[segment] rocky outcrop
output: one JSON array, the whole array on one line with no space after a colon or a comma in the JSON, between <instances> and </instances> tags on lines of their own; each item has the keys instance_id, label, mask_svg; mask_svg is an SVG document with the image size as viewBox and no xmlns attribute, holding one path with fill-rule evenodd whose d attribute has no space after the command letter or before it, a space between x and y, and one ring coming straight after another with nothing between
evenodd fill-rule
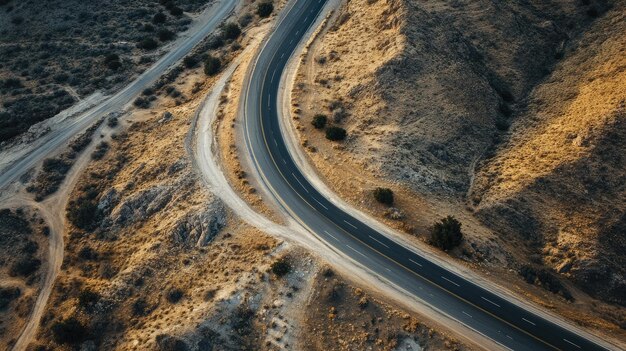
<instances>
[{"instance_id":1,"label":"rocky outcrop","mask_svg":"<svg viewBox=\"0 0 626 351\"><path fill-rule=\"evenodd\" d=\"M226 213L222 203L216 200L205 210L187 214L179 220L170 233L172 240L178 244L186 246L206 246L226 224Z\"/></svg>"}]
</instances>

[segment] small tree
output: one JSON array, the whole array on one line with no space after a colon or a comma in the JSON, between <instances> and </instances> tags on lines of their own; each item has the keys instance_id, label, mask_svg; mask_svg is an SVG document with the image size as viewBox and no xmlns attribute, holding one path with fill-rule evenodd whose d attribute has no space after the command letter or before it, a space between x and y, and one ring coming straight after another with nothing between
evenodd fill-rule
<instances>
[{"instance_id":1,"label":"small tree","mask_svg":"<svg viewBox=\"0 0 626 351\"><path fill-rule=\"evenodd\" d=\"M221 63L220 59L211 55L209 55L206 60L204 66L204 70L205 74L209 76L213 76L218 73L221 68Z\"/></svg>"},{"instance_id":2,"label":"small tree","mask_svg":"<svg viewBox=\"0 0 626 351\"><path fill-rule=\"evenodd\" d=\"M149 50L153 50L157 48L158 47L158 43L152 38L148 37L146 37L137 44L137 47L141 49Z\"/></svg>"},{"instance_id":3,"label":"small tree","mask_svg":"<svg viewBox=\"0 0 626 351\"><path fill-rule=\"evenodd\" d=\"M291 265L288 260L287 258L283 257L272 263L271 268L272 272L276 275L280 277L284 276L285 275L291 271Z\"/></svg>"},{"instance_id":4,"label":"small tree","mask_svg":"<svg viewBox=\"0 0 626 351\"><path fill-rule=\"evenodd\" d=\"M376 200L377 201L382 204L388 205L392 205L394 201L394 197L393 192L391 189L387 188L381 188L379 187L374 190L374 196Z\"/></svg>"},{"instance_id":5,"label":"small tree","mask_svg":"<svg viewBox=\"0 0 626 351\"><path fill-rule=\"evenodd\" d=\"M347 134L346 130L340 127L331 126L326 129L326 137L328 140L335 141L340 141L345 139Z\"/></svg>"},{"instance_id":6,"label":"small tree","mask_svg":"<svg viewBox=\"0 0 626 351\"><path fill-rule=\"evenodd\" d=\"M152 22L156 24L160 24L165 22L167 18L165 14L161 12L157 12L159 13L155 14L152 20Z\"/></svg>"},{"instance_id":7,"label":"small tree","mask_svg":"<svg viewBox=\"0 0 626 351\"><path fill-rule=\"evenodd\" d=\"M256 13L259 17L264 18L269 17L272 13L274 9L273 5L270 1L265 1L258 4Z\"/></svg>"},{"instance_id":8,"label":"small tree","mask_svg":"<svg viewBox=\"0 0 626 351\"><path fill-rule=\"evenodd\" d=\"M159 29L158 34L159 40L163 42L171 40L175 37L175 34L171 31L165 28L161 28L163 29Z\"/></svg>"},{"instance_id":9,"label":"small tree","mask_svg":"<svg viewBox=\"0 0 626 351\"><path fill-rule=\"evenodd\" d=\"M327 118L325 115L321 114L316 114L313 118L312 122L311 122L313 126L317 129L322 129L326 126L327 122Z\"/></svg>"},{"instance_id":10,"label":"small tree","mask_svg":"<svg viewBox=\"0 0 626 351\"><path fill-rule=\"evenodd\" d=\"M229 40L229 39L233 40L238 38L241 33L241 30L239 26L235 23L230 22L225 25L222 30L222 35L224 39Z\"/></svg>"},{"instance_id":11,"label":"small tree","mask_svg":"<svg viewBox=\"0 0 626 351\"><path fill-rule=\"evenodd\" d=\"M430 241L431 245L435 246L443 250L449 250L459 245L463 239L463 235L461 231L461 224L458 220L451 216L448 216L435 223L431 230L431 236Z\"/></svg>"},{"instance_id":12,"label":"small tree","mask_svg":"<svg viewBox=\"0 0 626 351\"><path fill-rule=\"evenodd\" d=\"M82 342L87 336L88 332L87 328L77 319L74 317L70 317L62 321L58 321L53 324L51 329L54 337L55 341L60 344L78 344Z\"/></svg>"}]
</instances>

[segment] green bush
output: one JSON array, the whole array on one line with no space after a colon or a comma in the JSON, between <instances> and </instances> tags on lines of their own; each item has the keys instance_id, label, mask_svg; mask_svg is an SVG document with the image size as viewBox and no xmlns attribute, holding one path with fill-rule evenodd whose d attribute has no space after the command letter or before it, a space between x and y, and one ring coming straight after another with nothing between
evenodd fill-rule
<instances>
[{"instance_id":1,"label":"green bush","mask_svg":"<svg viewBox=\"0 0 626 351\"><path fill-rule=\"evenodd\" d=\"M213 76L217 74L220 71L221 67L221 63L220 59L211 55L209 55L206 60L204 66L204 70L205 74L209 76Z\"/></svg>"},{"instance_id":2,"label":"green bush","mask_svg":"<svg viewBox=\"0 0 626 351\"><path fill-rule=\"evenodd\" d=\"M41 265L41 261L39 259L30 257L26 257L19 260L12 265L9 272L10 276L18 276L27 277L37 271Z\"/></svg>"},{"instance_id":3,"label":"green bush","mask_svg":"<svg viewBox=\"0 0 626 351\"><path fill-rule=\"evenodd\" d=\"M85 289L80 292L80 293L78 297L79 305L84 309L90 310L101 298L100 294L89 289Z\"/></svg>"},{"instance_id":4,"label":"green bush","mask_svg":"<svg viewBox=\"0 0 626 351\"><path fill-rule=\"evenodd\" d=\"M192 55L188 55L190 56L186 56L183 60L183 63L186 68L195 68L198 63L198 61L196 57Z\"/></svg>"},{"instance_id":5,"label":"green bush","mask_svg":"<svg viewBox=\"0 0 626 351\"><path fill-rule=\"evenodd\" d=\"M269 17L272 13L274 9L273 5L270 1L266 1L258 4L256 13L259 17L264 18Z\"/></svg>"},{"instance_id":6,"label":"green bush","mask_svg":"<svg viewBox=\"0 0 626 351\"><path fill-rule=\"evenodd\" d=\"M271 267L271 271L276 275L280 277L284 276L290 272L292 268L290 263L288 259L284 257L283 257L272 263Z\"/></svg>"},{"instance_id":7,"label":"green bush","mask_svg":"<svg viewBox=\"0 0 626 351\"><path fill-rule=\"evenodd\" d=\"M159 40L163 42L172 40L175 36L175 33L165 28L161 28L163 29L159 29L158 34Z\"/></svg>"},{"instance_id":8,"label":"green bush","mask_svg":"<svg viewBox=\"0 0 626 351\"><path fill-rule=\"evenodd\" d=\"M182 290L177 288L175 288L168 291L167 296L167 300L171 303L176 303L180 301L183 298L184 294Z\"/></svg>"},{"instance_id":9,"label":"green bush","mask_svg":"<svg viewBox=\"0 0 626 351\"><path fill-rule=\"evenodd\" d=\"M141 49L149 50L153 50L157 48L158 47L158 43L152 38L150 37L146 37L137 44L137 47Z\"/></svg>"},{"instance_id":10,"label":"green bush","mask_svg":"<svg viewBox=\"0 0 626 351\"><path fill-rule=\"evenodd\" d=\"M160 24L165 22L167 18L165 14L161 12L157 12L159 13L155 14L152 20L153 23L156 24Z\"/></svg>"},{"instance_id":11,"label":"green bush","mask_svg":"<svg viewBox=\"0 0 626 351\"><path fill-rule=\"evenodd\" d=\"M10 303L21 296L21 292L20 288L16 287L0 287L0 311L5 309Z\"/></svg>"},{"instance_id":12,"label":"green bush","mask_svg":"<svg viewBox=\"0 0 626 351\"><path fill-rule=\"evenodd\" d=\"M226 40L232 40L236 39L240 36L241 32L241 30L239 26L235 23L230 22L225 25L222 29L222 37Z\"/></svg>"},{"instance_id":13,"label":"green bush","mask_svg":"<svg viewBox=\"0 0 626 351\"><path fill-rule=\"evenodd\" d=\"M327 116L326 116L322 114L316 114L313 118L311 124L317 129L322 129L326 126L327 122Z\"/></svg>"},{"instance_id":14,"label":"green bush","mask_svg":"<svg viewBox=\"0 0 626 351\"><path fill-rule=\"evenodd\" d=\"M116 54L110 54L105 57L104 64L110 69L115 70L119 69L122 65L122 64L118 55Z\"/></svg>"},{"instance_id":15,"label":"green bush","mask_svg":"<svg viewBox=\"0 0 626 351\"><path fill-rule=\"evenodd\" d=\"M76 200L69 203L67 209L67 216L70 222L77 227L84 230L93 230L99 219L100 213L98 209L97 202L87 196L82 196Z\"/></svg>"},{"instance_id":16,"label":"green bush","mask_svg":"<svg viewBox=\"0 0 626 351\"><path fill-rule=\"evenodd\" d=\"M347 134L346 130L340 127L331 126L326 129L326 137L328 140L335 141L340 141L345 139L347 135Z\"/></svg>"},{"instance_id":17,"label":"green bush","mask_svg":"<svg viewBox=\"0 0 626 351\"><path fill-rule=\"evenodd\" d=\"M379 187L374 190L374 196L376 200L377 201L382 204L388 205L392 205L394 201L394 197L393 192L391 189L387 188L381 188Z\"/></svg>"},{"instance_id":18,"label":"green bush","mask_svg":"<svg viewBox=\"0 0 626 351\"><path fill-rule=\"evenodd\" d=\"M431 230L431 236L430 241L431 245L435 246L443 250L449 250L459 245L463 239L463 235L461 231L461 224L458 220L451 216L448 216L435 223Z\"/></svg>"}]
</instances>

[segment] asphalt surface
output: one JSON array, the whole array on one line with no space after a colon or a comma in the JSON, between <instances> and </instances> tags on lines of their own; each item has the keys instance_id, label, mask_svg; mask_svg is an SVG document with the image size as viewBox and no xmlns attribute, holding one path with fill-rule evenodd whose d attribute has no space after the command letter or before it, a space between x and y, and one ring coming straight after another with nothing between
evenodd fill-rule
<instances>
[{"instance_id":1,"label":"asphalt surface","mask_svg":"<svg viewBox=\"0 0 626 351\"><path fill-rule=\"evenodd\" d=\"M437 265L391 240L340 209L319 193L299 170L286 147L280 126L277 100L280 78L289 59L325 4L325 0L296 0L279 22L274 32L263 47L249 76L248 86L244 90L244 131L248 150L263 181L283 208L321 240L319 245L328 245L331 249L339 251L405 290L431 307L463 324L470 329L494 341L505 349L518 350L606 350L590 340L532 313L517 305Z\"/></svg>"},{"instance_id":2,"label":"asphalt surface","mask_svg":"<svg viewBox=\"0 0 626 351\"><path fill-rule=\"evenodd\" d=\"M190 35L180 40L172 50L168 52L153 65L136 79L118 93L73 119L67 126L55 129L36 142L40 143L23 157L0 171L0 190L4 188L36 165L51 153L88 127L101 117L109 113L118 111L140 94L142 90L154 83L169 67L179 61L219 25L234 8L237 2L236 0L222 0L217 4L212 6L208 13L209 19Z\"/></svg>"}]
</instances>

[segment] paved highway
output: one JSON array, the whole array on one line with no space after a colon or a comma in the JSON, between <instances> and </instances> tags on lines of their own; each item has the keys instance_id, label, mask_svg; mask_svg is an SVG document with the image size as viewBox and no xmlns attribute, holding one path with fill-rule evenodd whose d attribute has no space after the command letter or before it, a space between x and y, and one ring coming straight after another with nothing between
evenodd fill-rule
<instances>
[{"instance_id":1,"label":"paved highway","mask_svg":"<svg viewBox=\"0 0 626 351\"><path fill-rule=\"evenodd\" d=\"M285 144L279 122L277 98L279 91L279 81L287 62L325 4L325 0L295 0L288 8L271 36L262 48L250 73L243 97L244 129L247 148L262 179L278 202L297 220L321 240L320 245L328 245L360 263L378 275L382 276L442 313L458 321L472 330L492 340L505 349L518 350L606 350L603 347L569 329L553 323L437 265L391 240L340 209L319 193L296 166Z\"/></svg>"},{"instance_id":2,"label":"paved highway","mask_svg":"<svg viewBox=\"0 0 626 351\"><path fill-rule=\"evenodd\" d=\"M0 171L0 190L6 187L72 138L88 127L101 117L111 112L118 111L140 94L141 91L153 83L171 66L179 61L219 25L234 8L237 2L236 0L220 0L203 14L208 20L198 24L175 43L173 48L141 75L118 93L82 114L73 118L70 123L62 128L57 128L46 135L40 140L36 141L37 145L24 156Z\"/></svg>"}]
</instances>

